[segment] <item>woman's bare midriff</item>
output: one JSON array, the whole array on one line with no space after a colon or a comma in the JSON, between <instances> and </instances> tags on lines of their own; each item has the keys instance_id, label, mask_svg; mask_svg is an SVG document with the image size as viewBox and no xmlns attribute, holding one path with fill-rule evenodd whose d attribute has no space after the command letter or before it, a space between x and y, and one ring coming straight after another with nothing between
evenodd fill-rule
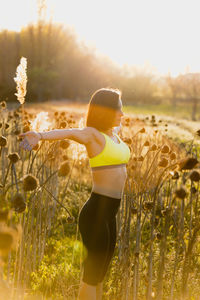
<instances>
[{"instance_id":1,"label":"woman's bare midriff","mask_svg":"<svg viewBox=\"0 0 200 300\"><path fill-rule=\"evenodd\" d=\"M101 194L115 198L119 198L118 199L122 197L122 194L127 175L126 166L122 165L124 166L120 166L112 168L106 169L96 170L92 170L93 184L93 186L92 191Z\"/></svg>"},{"instance_id":2,"label":"woman's bare midriff","mask_svg":"<svg viewBox=\"0 0 200 300\"><path fill-rule=\"evenodd\" d=\"M91 169L92 173L93 184L92 191L101 194L111 197L121 199L127 175L126 166L124 165L119 165L117 166L113 166L113 169L110 165L109 168L102 168ZM105 145L105 138L102 134L97 131L94 140L92 140L90 144L86 147L88 154L89 158L93 157L99 154L103 149ZM117 143L119 142L117 138L115 137L114 136L113 141Z\"/></svg>"}]
</instances>

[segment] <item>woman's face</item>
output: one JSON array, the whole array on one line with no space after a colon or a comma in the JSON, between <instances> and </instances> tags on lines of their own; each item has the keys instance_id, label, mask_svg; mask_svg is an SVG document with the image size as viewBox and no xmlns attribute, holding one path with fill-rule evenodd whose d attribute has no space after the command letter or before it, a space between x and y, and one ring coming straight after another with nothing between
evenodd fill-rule
<instances>
[{"instance_id":1,"label":"woman's face","mask_svg":"<svg viewBox=\"0 0 200 300\"><path fill-rule=\"evenodd\" d=\"M122 102L120 98L119 100L120 104L120 108L117 110L116 110L114 123L117 123L113 126L120 126L121 120L121 118L124 114L122 110Z\"/></svg>"}]
</instances>

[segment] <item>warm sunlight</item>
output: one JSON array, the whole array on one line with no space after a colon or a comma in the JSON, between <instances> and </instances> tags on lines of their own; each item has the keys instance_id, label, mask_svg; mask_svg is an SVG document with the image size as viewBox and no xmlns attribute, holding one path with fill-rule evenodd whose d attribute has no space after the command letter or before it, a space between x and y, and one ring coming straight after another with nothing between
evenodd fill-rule
<instances>
[{"instance_id":1,"label":"warm sunlight","mask_svg":"<svg viewBox=\"0 0 200 300\"><path fill-rule=\"evenodd\" d=\"M173 76L187 71L194 72L200 72L200 66L199 53L200 51L200 44L198 40L197 31L200 21L198 13L198 1L193 0L189 1L169 0L171 1L154 0L150 1L142 0L138 1L128 0L119 1L113 0L103 0L99 1L85 0L76 0L72 1L60 0L47 0L46 18L62 23L74 28L77 36L87 44L97 49L97 53L110 57L113 61L121 66L125 64L145 68L161 74L166 74L170 72ZM3 2L1 0L0 21L0 28L5 28L17 30L29 23L37 20L37 0L24 0L14 1L8 0Z\"/></svg>"}]
</instances>

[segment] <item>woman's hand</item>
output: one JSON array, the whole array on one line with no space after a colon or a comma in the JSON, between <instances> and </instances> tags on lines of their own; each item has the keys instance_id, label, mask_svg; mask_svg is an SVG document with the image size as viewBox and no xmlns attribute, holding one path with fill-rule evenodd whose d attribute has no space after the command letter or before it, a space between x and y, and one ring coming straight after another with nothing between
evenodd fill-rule
<instances>
[{"instance_id":1,"label":"woman's hand","mask_svg":"<svg viewBox=\"0 0 200 300\"><path fill-rule=\"evenodd\" d=\"M34 131L27 131L29 132L19 134L19 137L24 137L23 141L21 141L19 145L21 145L19 146L23 148L23 149L31 151L34 146L36 146L41 138L40 134Z\"/></svg>"}]
</instances>

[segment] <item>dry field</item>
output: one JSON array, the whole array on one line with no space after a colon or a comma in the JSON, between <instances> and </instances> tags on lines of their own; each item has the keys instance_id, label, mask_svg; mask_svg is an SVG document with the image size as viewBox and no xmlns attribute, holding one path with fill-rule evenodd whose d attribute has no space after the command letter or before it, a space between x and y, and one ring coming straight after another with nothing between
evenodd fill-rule
<instances>
[{"instance_id":1,"label":"dry field","mask_svg":"<svg viewBox=\"0 0 200 300\"><path fill-rule=\"evenodd\" d=\"M87 155L84 147L72 141L42 141L29 153L19 147L19 132L33 130L48 130L59 128L83 127L87 105L66 101L52 102L32 104L26 103L24 107L8 103L7 109L1 105L1 128L0 144L1 148L0 231L0 247L2 276L1 293L5 299L15 300L20 299L76 299L84 254L77 225L79 210L90 194L92 182ZM200 124L168 117L127 114L123 119L120 134L131 150L131 158L127 168L128 176L117 221L118 232L117 245L113 261L105 280L103 299L114 300L148 300L152 299L163 300L199 300L200 288L200 249L199 245L200 223L199 215L200 207L199 201L200 185L200 155L199 134Z\"/></svg>"}]
</instances>

